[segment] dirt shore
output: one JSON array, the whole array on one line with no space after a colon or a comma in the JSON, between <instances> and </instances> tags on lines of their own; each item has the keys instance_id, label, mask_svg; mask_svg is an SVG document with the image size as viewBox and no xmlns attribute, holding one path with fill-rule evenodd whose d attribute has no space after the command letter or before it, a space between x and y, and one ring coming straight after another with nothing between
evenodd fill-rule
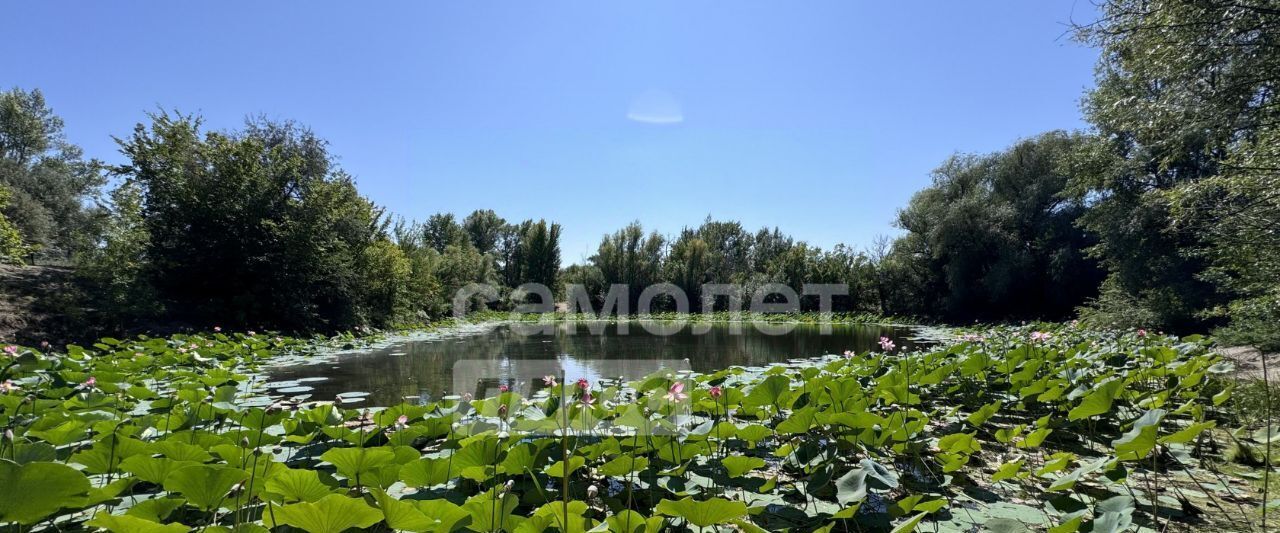
<instances>
[{"instance_id":1,"label":"dirt shore","mask_svg":"<svg viewBox=\"0 0 1280 533\"><path fill-rule=\"evenodd\" d=\"M1213 351L1222 355L1227 359L1235 363L1234 377L1241 379L1261 379L1263 375L1263 362L1265 357L1268 381L1280 382L1280 353L1264 353L1256 348L1245 346L1217 348Z\"/></svg>"},{"instance_id":2,"label":"dirt shore","mask_svg":"<svg viewBox=\"0 0 1280 533\"><path fill-rule=\"evenodd\" d=\"M0 341L27 344L35 344L46 340L55 342L68 337L74 316L84 311L80 301L81 292L76 285L73 270L61 267L0 265Z\"/></svg>"}]
</instances>

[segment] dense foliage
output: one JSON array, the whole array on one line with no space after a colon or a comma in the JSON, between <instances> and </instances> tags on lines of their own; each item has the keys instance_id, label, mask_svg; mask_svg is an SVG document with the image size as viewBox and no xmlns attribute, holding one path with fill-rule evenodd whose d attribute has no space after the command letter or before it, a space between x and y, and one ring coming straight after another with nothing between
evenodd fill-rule
<instances>
[{"instance_id":1,"label":"dense foliage","mask_svg":"<svg viewBox=\"0 0 1280 533\"><path fill-rule=\"evenodd\" d=\"M1084 202L1063 196L1064 189L1077 170L1059 163L1086 141L1083 136L1054 132L1021 142L1008 150L984 156L956 156L934 171L933 185L916 194L900 213L898 223L908 233L895 242L887 266L892 265L899 302L908 314L937 314L954 321L1036 316L1067 317L1102 281L1097 263L1085 257L1085 249L1094 244L1092 236L1076 226L1086 210Z\"/></svg>"},{"instance_id":2,"label":"dense foliage","mask_svg":"<svg viewBox=\"0 0 1280 533\"><path fill-rule=\"evenodd\" d=\"M290 403L257 378L254 371L278 353L309 349L298 341L252 334L214 334L102 341L89 348L72 346L64 353L10 346L0 371L0 424L6 428L0 454L0 521L65 531L91 527L117 531L255 530L293 528L322 533L385 528L413 531L623 531L694 530L731 525L742 530L823 531L993 527L1052 526L1054 531L1118 531L1134 523L1154 529L1190 523L1240 529L1254 519L1236 506L1257 497L1211 469L1226 438L1215 426L1234 422L1217 410L1231 395L1214 376L1230 370L1197 339L1093 332L1071 328L1015 328L968 333L947 347L897 354L893 348L771 368L731 368L708 375L656 375L632 384L539 381L530 399L510 391L474 400L456 397L379 409L345 409L328 402Z\"/></svg>"},{"instance_id":3,"label":"dense foliage","mask_svg":"<svg viewBox=\"0 0 1280 533\"><path fill-rule=\"evenodd\" d=\"M80 148L64 140L62 120L48 107L40 90L25 91L16 89L0 92L0 188L8 199L0 204L0 229L9 224L15 225L24 244L20 251L17 246L8 246L0 260L7 262L22 262L38 251L43 257L66 259L90 246L95 235L99 211L88 204L103 182L93 162L83 160ZM6 245L14 240L12 231L4 231L3 238Z\"/></svg>"},{"instance_id":4,"label":"dense foliage","mask_svg":"<svg viewBox=\"0 0 1280 533\"><path fill-rule=\"evenodd\" d=\"M1272 0L1205 2L1190 0L1110 0L1102 4L1101 19L1076 31L1079 39L1102 49L1096 86L1085 99L1086 117L1097 127L1098 139L1077 159L1089 170L1074 178L1073 189L1091 205L1082 225L1100 239L1096 252L1109 272L1109 288L1134 305L1097 306L1108 321L1128 315L1153 315L1162 326L1183 326L1227 313L1248 341L1276 345L1280 335L1280 296L1273 258L1280 247L1276 178L1280 170L1280 154L1277 150L1277 90L1280 86L1280 4Z\"/></svg>"},{"instance_id":5,"label":"dense foliage","mask_svg":"<svg viewBox=\"0 0 1280 533\"><path fill-rule=\"evenodd\" d=\"M31 252L31 246L25 243L21 231L1 212L0 213L0 263L20 264L24 262L25 257ZM0 211L9 205L13 193L6 187L0 184Z\"/></svg>"},{"instance_id":6,"label":"dense foliage","mask_svg":"<svg viewBox=\"0 0 1280 533\"><path fill-rule=\"evenodd\" d=\"M360 323L370 289L364 284L394 277L384 264L369 260L364 251L383 237L376 208L358 194L351 179L333 166L323 142L304 129L285 123L250 122L244 131L233 134L201 132L198 120L191 117L157 114L149 127L138 126L131 137L120 142L129 162L115 171L142 191L141 217L148 236L144 280L154 285L164 304L178 317L204 324L254 325L270 322L292 329L348 328Z\"/></svg>"},{"instance_id":7,"label":"dense foliage","mask_svg":"<svg viewBox=\"0 0 1280 533\"><path fill-rule=\"evenodd\" d=\"M902 235L878 240L865 250L839 245L824 250L770 228L752 232L733 220L713 220L666 235L646 230L637 222L605 236L586 263L561 268L559 224L543 220L507 221L491 210L477 210L461 219L447 212L417 222L395 221L356 191L354 180L335 165L324 141L299 125L253 120L241 131L202 132L196 117L160 113L120 143L128 162L105 173L62 137L62 123L37 90L0 92L0 197L11 197L0 213L0 253L8 263L46 255L77 258L96 322L113 328L160 323L271 326L295 330L330 330L424 322L451 313L455 292L478 283L497 287L497 299L472 294L472 307L502 308L538 298L520 286L531 281L548 285L573 307L619 304L634 312L646 286L667 282L685 291L692 311L748 302L760 288L779 283L800 291L805 284L844 283L850 294L834 301L837 312L908 316L959 322L1066 318L1077 313L1088 325L1202 331L1215 326L1228 341L1280 348L1280 221L1280 139L1275 94L1280 78L1280 8L1275 1L1110 0L1100 3L1100 19L1073 29L1076 39L1101 50L1096 85L1083 100L1090 131L1043 133L991 154L958 154L942 163L896 218ZM741 294L703 294L703 284L737 284ZM106 175L121 179L109 193L100 189ZM674 300L659 297L658 309L673 310ZM815 310L817 298L802 298L802 309ZM617 282L630 286L625 295L610 292ZM582 286L582 292L564 291L565 282Z\"/></svg>"},{"instance_id":8,"label":"dense foliage","mask_svg":"<svg viewBox=\"0 0 1280 533\"><path fill-rule=\"evenodd\" d=\"M390 223L379 208L358 193L352 178L335 165L325 142L306 129L291 123L252 120L239 132L203 132L197 117L159 113L119 144L129 162L110 170L124 182L113 191L100 245L80 255L80 267L106 321L122 324L160 317L181 323L249 327L268 325L294 331L328 331L426 321L450 313L453 291L472 283L501 283L500 269L512 269L511 279L554 283L559 270L559 226L541 221L510 225L486 211L493 228L471 223L466 231L448 215L432 216L425 224ZM515 250L500 261L503 246Z\"/></svg>"}]
</instances>

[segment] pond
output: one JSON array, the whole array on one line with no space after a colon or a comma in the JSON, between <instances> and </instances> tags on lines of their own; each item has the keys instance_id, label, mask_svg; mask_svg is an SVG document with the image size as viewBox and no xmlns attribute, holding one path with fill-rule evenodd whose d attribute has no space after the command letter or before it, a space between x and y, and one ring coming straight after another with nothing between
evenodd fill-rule
<instances>
[{"instance_id":1,"label":"pond","mask_svg":"<svg viewBox=\"0 0 1280 533\"><path fill-rule=\"evenodd\" d=\"M877 350L880 336L891 338L901 349L913 346L911 327L870 325L832 324L827 332L818 324L781 324L763 325L720 323L681 325L677 323L637 322L568 322L547 326L501 323L444 332L422 340L400 342L379 348L295 362L268 370L272 392L301 399L322 400L336 399L347 406L387 406L404 402L427 402L446 395L470 393L479 398L497 392L503 384L527 396L541 388L541 377L549 375L572 382L580 378L596 383L619 378L631 381L661 369L712 372L734 365L749 367L853 351Z\"/></svg>"}]
</instances>

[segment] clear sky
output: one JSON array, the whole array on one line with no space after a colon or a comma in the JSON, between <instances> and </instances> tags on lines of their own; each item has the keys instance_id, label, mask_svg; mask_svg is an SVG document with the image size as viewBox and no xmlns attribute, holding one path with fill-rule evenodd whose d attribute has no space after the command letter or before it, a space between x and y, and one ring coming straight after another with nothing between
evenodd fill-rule
<instances>
[{"instance_id":1,"label":"clear sky","mask_svg":"<svg viewBox=\"0 0 1280 533\"><path fill-rule=\"evenodd\" d=\"M841 242L863 248L878 234L894 234L894 212L929 181L929 171L953 152L988 152L1045 130L1082 128L1078 100L1091 83L1096 52L1068 39L1067 23L1092 21L1095 13L1087 0L866 2L844 1L679 1L402 2L16 2L5 5L0 31L9 45L0 57L0 87L40 88L66 122L68 138L93 158L120 161L111 135L123 136L157 106L202 114L211 128L235 128L251 113L297 120L326 138L366 195L392 212L420 220L440 210L464 216L475 208L492 208L509 220L544 217L564 224L563 257L566 265L588 257L602 235L635 220L669 235L708 217L740 220L751 230L768 225L825 248Z\"/></svg>"}]
</instances>

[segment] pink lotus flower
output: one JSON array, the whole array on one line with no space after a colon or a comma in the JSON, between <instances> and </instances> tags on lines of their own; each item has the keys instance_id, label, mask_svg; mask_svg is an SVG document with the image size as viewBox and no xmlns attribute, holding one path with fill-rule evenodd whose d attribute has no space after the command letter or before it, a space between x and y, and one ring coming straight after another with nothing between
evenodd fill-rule
<instances>
[{"instance_id":1,"label":"pink lotus flower","mask_svg":"<svg viewBox=\"0 0 1280 533\"><path fill-rule=\"evenodd\" d=\"M18 390L20 388L10 380L6 380L0 383L0 393L7 393Z\"/></svg>"},{"instance_id":2,"label":"pink lotus flower","mask_svg":"<svg viewBox=\"0 0 1280 533\"><path fill-rule=\"evenodd\" d=\"M593 395L589 391L585 391L579 401L583 406L588 407L592 406L594 399Z\"/></svg>"},{"instance_id":3,"label":"pink lotus flower","mask_svg":"<svg viewBox=\"0 0 1280 533\"><path fill-rule=\"evenodd\" d=\"M401 414L396 420L395 425L400 428L407 427L409 418L405 415Z\"/></svg>"},{"instance_id":4,"label":"pink lotus flower","mask_svg":"<svg viewBox=\"0 0 1280 533\"><path fill-rule=\"evenodd\" d=\"M218 326L215 326L213 329L214 332L221 332L222 330L222 328Z\"/></svg>"},{"instance_id":5,"label":"pink lotus flower","mask_svg":"<svg viewBox=\"0 0 1280 533\"><path fill-rule=\"evenodd\" d=\"M688 398L687 394L683 393L685 386L683 381L677 381L672 384L664 398L669 401L682 401Z\"/></svg>"},{"instance_id":6,"label":"pink lotus flower","mask_svg":"<svg viewBox=\"0 0 1280 533\"><path fill-rule=\"evenodd\" d=\"M548 387L553 387L557 386L557 382L554 376L548 375L542 378L544 385Z\"/></svg>"},{"instance_id":7,"label":"pink lotus flower","mask_svg":"<svg viewBox=\"0 0 1280 533\"><path fill-rule=\"evenodd\" d=\"M1136 334L1140 337L1145 337L1149 334L1148 333L1145 329L1138 329Z\"/></svg>"},{"instance_id":8,"label":"pink lotus flower","mask_svg":"<svg viewBox=\"0 0 1280 533\"><path fill-rule=\"evenodd\" d=\"M1030 338L1034 341L1048 341L1052 335L1048 332L1036 331L1031 334Z\"/></svg>"},{"instance_id":9,"label":"pink lotus flower","mask_svg":"<svg viewBox=\"0 0 1280 533\"><path fill-rule=\"evenodd\" d=\"M47 341L41 341L40 345L42 349L47 349L50 347L50 343Z\"/></svg>"},{"instance_id":10,"label":"pink lotus flower","mask_svg":"<svg viewBox=\"0 0 1280 533\"><path fill-rule=\"evenodd\" d=\"M709 394L713 399L717 399L722 396L723 392L720 386L714 386L709 389Z\"/></svg>"},{"instance_id":11,"label":"pink lotus flower","mask_svg":"<svg viewBox=\"0 0 1280 533\"><path fill-rule=\"evenodd\" d=\"M882 350L887 352L892 351L896 348L894 342L887 337L881 336L878 342Z\"/></svg>"},{"instance_id":12,"label":"pink lotus flower","mask_svg":"<svg viewBox=\"0 0 1280 533\"><path fill-rule=\"evenodd\" d=\"M854 352L850 350L844 350L843 354L845 358L851 358L854 356Z\"/></svg>"},{"instance_id":13,"label":"pink lotus flower","mask_svg":"<svg viewBox=\"0 0 1280 533\"><path fill-rule=\"evenodd\" d=\"M8 345L4 347L4 351L7 355L11 357L16 356L19 348L15 345Z\"/></svg>"},{"instance_id":14,"label":"pink lotus flower","mask_svg":"<svg viewBox=\"0 0 1280 533\"><path fill-rule=\"evenodd\" d=\"M500 385L499 390L500 393L504 393L509 392L510 389L508 385L504 384Z\"/></svg>"},{"instance_id":15,"label":"pink lotus flower","mask_svg":"<svg viewBox=\"0 0 1280 533\"><path fill-rule=\"evenodd\" d=\"M252 337L256 335L257 334L253 331L248 331L247 334L250 337Z\"/></svg>"},{"instance_id":16,"label":"pink lotus flower","mask_svg":"<svg viewBox=\"0 0 1280 533\"><path fill-rule=\"evenodd\" d=\"M588 380L584 378L580 378L576 383L577 387L582 390L587 390L590 388L590 384Z\"/></svg>"},{"instance_id":17,"label":"pink lotus flower","mask_svg":"<svg viewBox=\"0 0 1280 533\"><path fill-rule=\"evenodd\" d=\"M94 388L96 385L96 377L90 376L82 385L86 388Z\"/></svg>"}]
</instances>

